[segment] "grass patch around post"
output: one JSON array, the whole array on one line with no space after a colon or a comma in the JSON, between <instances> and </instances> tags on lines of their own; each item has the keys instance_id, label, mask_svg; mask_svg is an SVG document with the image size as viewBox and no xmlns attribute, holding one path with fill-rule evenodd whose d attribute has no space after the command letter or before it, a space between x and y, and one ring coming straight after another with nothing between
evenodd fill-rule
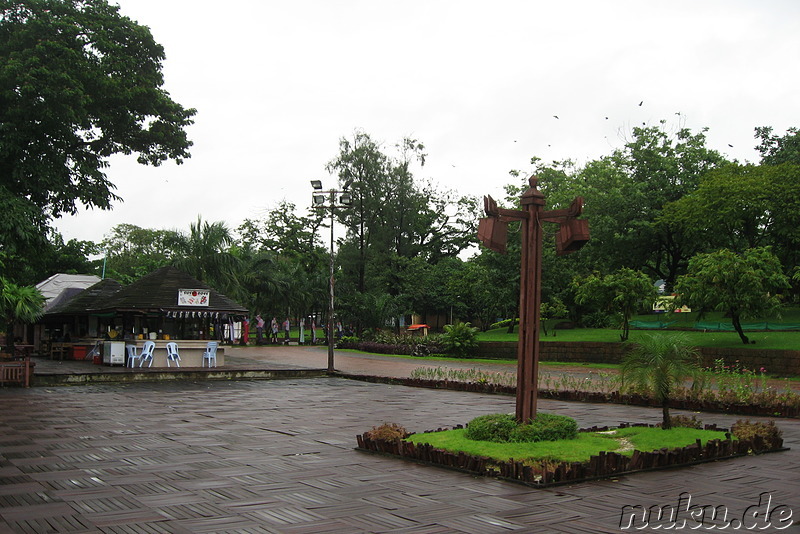
<instances>
[{"instance_id":1,"label":"grass patch around post","mask_svg":"<svg viewBox=\"0 0 800 534\"><path fill-rule=\"evenodd\" d=\"M465 437L466 429L459 429L410 435L406 440L415 444L425 443L441 449L456 453L462 452L478 456L484 456L500 462L511 460L524 461L545 460L557 462L583 462L602 452L616 452L630 457L634 450L648 451L681 447L695 443L698 438L705 444L710 440L726 438L726 432L683 428L676 428L669 430L645 427L630 427L625 429L611 430L603 432L580 432L577 438L572 440L544 441L532 443L500 443L485 441L470 440Z\"/></svg>"},{"instance_id":2,"label":"grass patch around post","mask_svg":"<svg viewBox=\"0 0 800 534\"><path fill-rule=\"evenodd\" d=\"M621 424L619 428L595 427L579 431L576 438L529 442L514 441L513 432L505 442L466 439L466 429L459 426L451 430L442 429L421 434L407 434L401 426L387 423L356 437L359 451L388 455L433 466L453 469L476 476L494 477L538 488L619 476L647 470L672 468L763 453L785 451L780 429L771 421L767 424L740 420L729 431L707 424L704 429L677 426L668 430L643 424ZM506 426L500 417L485 421L490 425L496 424L503 435ZM691 424L701 424L693 418Z\"/></svg>"}]
</instances>

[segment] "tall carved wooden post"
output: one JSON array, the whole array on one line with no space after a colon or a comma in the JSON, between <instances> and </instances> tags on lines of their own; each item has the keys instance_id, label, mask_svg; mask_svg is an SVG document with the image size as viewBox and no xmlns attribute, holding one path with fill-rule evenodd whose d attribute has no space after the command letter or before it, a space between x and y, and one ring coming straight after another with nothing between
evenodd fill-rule
<instances>
[{"instance_id":1,"label":"tall carved wooden post","mask_svg":"<svg viewBox=\"0 0 800 534\"><path fill-rule=\"evenodd\" d=\"M542 223L548 222L560 224L556 237L557 252L560 256L580 249L589 239L588 221L575 218L582 213L583 199L577 196L568 209L544 211L545 200L543 195L538 189L538 179L532 176L529 180L530 188L521 196L521 210L511 210L499 208L490 196L484 198L485 211L488 217L480 220L478 235L481 242L489 248L502 253L506 251L508 221L519 221L522 227L521 238L520 319L517 357L518 362L516 402L516 417L519 422L525 422L535 417L537 408L540 315L542 255L543 248Z\"/></svg>"},{"instance_id":2,"label":"tall carved wooden post","mask_svg":"<svg viewBox=\"0 0 800 534\"><path fill-rule=\"evenodd\" d=\"M516 403L516 417L519 422L529 421L536 415L538 388L539 330L541 295L542 237L542 223L540 219L545 204L544 195L537 189L537 178L531 178L530 183L531 187L521 196L521 205L527 216L521 221L522 229L521 236L522 240L520 282L520 320L517 356L518 361Z\"/></svg>"}]
</instances>

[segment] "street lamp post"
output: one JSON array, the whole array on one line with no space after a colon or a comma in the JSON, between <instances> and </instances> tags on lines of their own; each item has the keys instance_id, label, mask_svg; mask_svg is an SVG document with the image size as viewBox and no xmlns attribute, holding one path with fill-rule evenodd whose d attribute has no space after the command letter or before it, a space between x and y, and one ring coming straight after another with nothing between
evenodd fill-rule
<instances>
[{"instance_id":1,"label":"street lamp post","mask_svg":"<svg viewBox=\"0 0 800 534\"><path fill-rule=\"evenodd\" d=\"M312 204L314 208L321 209L330 209L330 227L329 298L328 318L327 325L328 355L327 372L334 372L334 329L335 325L334 320L335 309L334 302L334 289L335 285L334 268L334 220L335 208L349 206L352 202L350 193L346 191L346 186L341 190L332 189L327 191L322 191L322 184L321 180L311 180L311 184L314 191L312 198Z\"/></svg>"}]
</instances>

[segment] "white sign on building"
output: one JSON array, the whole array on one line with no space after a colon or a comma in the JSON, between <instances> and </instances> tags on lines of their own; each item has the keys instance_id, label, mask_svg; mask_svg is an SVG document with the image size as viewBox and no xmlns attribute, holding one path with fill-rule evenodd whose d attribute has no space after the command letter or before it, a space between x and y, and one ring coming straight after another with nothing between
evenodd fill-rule
<instances>
[{"instance_id":1,"label":"white sign on building","mask_svg":"<svg viewBox=\"0 0 800 534\"><path fill-rule=\"evenodd\" d=\"M179 289L177 303L180 306L203 307L209 307L210 291L205 289Z\"/></svg>"}]
</instances>

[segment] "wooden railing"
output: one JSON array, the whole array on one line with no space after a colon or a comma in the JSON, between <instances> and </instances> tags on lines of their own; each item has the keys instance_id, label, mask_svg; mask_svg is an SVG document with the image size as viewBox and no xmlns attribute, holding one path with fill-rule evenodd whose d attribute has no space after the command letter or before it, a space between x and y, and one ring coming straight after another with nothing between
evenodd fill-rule
<instances>
[{"instance_id":1,"label":"wooden railing","mask_svg":"<svg viewBox=\"0 0 800 534\"><path fill-rule=\"evenodd\" d=\"M35 363L30 361L30 357L20 360L4 361L0 361L0 385L10 384L16 384L25 387L30 387L32 374L33 375Z\"/></svg>"}]
</instances>

